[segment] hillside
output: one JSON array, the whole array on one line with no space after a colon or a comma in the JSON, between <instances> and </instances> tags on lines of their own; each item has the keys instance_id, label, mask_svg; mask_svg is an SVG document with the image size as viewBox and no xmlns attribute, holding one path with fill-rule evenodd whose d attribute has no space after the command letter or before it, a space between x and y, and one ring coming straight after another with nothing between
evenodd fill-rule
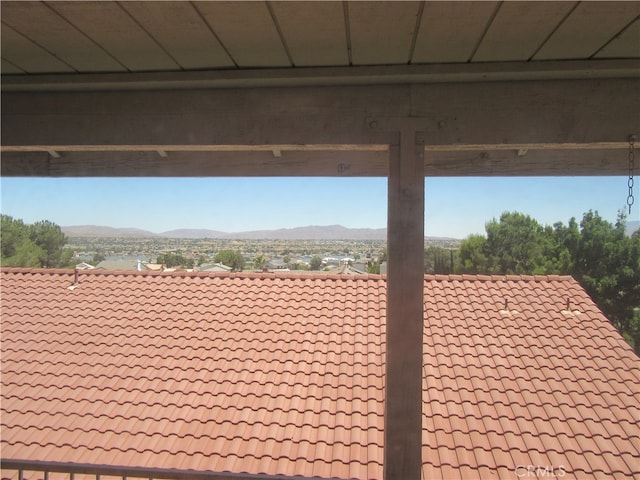
<instances>
[{"instance_id":1,"label":"hillside","mask_svg":"<svg viewBox=\"0 0 640 480\"><path fill-rule=\"evenodd\" d=\"M204 229L175 229L158 234L159 236L167 238L197 239L202 238L225 238L229 233L214 230Z\"/></svg>"},{"instance_id":2,"label":"hillside","mask_svg":"<svg viewBox=\"0 0 640 480\"><path fill-rule=\"evenodd\" d=\"M228 234L226 238L233 238L249 240L256 239L295 240L386 240L386 229L373 229L361 228L357 229L349 228L339 225L331 225L329 226L310 226L282 229L241 232Z\"/></svg>"},{"instance_id":3,"label":"hillside","mask_svg":"<svg viewBox=\"0 0 640 480\"><path fill-rule=\"evenodd\" d=\"M340 225L320 226L310 226L280 229L237 232L225 232L207 229L177 229L158 233L132 228L118 228L90 225L70 226L61 227L64 233L70 237L155 237L189 239L207 238L216 239L228 239L251 240L263 239L272 240L386 240L386 229L348 228Z\"/></svg>"},{"instance_id":4,"label":"hillside","mask_svg":"<svg viewBox=\"0 0 640 480\"><path fill-rule=\"evenodd\" d=\"M184 239L201 239L205 238L214 239L263 240L386 240L387 228L372 229L368 228L348 228L340 225L318 226L310 226L269 230L262 230L238 232L227 232L205 229L178 229L157 233L135 228L120 228L92 225L84 225L80 226L62 226L62 230L68 237L142 238L158 237ZM433 237L433 240L456 240L458 239Z\"/></svg>"},{"instance_id":5,"label":"hillside","mask_svg":"<svg viewBox=\"0 0 640 480\"><path fill-rule=\"evenodd\" d=\"M70 237L136 237L145 238L159 236L156 234L149 231L135 228L117 228L105 226L89 225L82 225L78 226L65 226L61 227L63 233Z\"/></svg>"}]
</instances>

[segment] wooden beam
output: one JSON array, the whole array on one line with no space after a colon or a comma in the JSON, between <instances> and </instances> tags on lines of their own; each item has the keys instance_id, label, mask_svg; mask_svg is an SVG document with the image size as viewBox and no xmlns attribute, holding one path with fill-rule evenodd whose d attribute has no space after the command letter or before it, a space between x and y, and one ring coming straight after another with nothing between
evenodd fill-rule
<instances>
[{"instance_id":1,"label":"wooden beam","mask_svg":"<svg viewBox=\"0 0 640 480\"><path fill-rule=\"evenodd\" d=\"M30 152L3 152L0 170L2 176L45 177L196 177L203 176L218 177L241 176L249 177L262 176L279 176L386 177L388 172L388 146L383 150L367 150L307 151L279 150L279 156L274 155L273 150L247 151L176 151L160 149L152 151L79 151L55 150ZM54 151L57 157L50 154Z\"/></svg>"},{"instance_id":2,"label":"wooden beam","mask_svg":"<svg viewBox=\"0 0 640 480\"><path fill-rule=\"evenodd\" d=\"M628 149L628 141L623 142L601 142L579 143L547 143L543 144L527 143L497 144L483 144L445 145L425 146L425 152L458 152L480 150L484 149L493 150L560 150L564 151L577 150L585 150Z\"/></svg>"},{"instance_id":3,"label":"wooden beam","mask_svg":"<svg viewBox=\"0 0 640 480\"><path fill-rule=\"evenodd\" d=\"M640 129L640 82L636 79L612 79L612 80L504 82L469 84L415 85L412 89L412 105L411 116L423 125L418 130L423 131L425 144L434 148L445 146L467 147L480 145L509 147L523 144L550 145L554 148L563 144L586 145L613 142L626 144L629 136Z\"/></svg>"},{"instance_id":4,"label":"wooden beam","mask_svg":"<svg viewBox=\"0 0 640 480\"><path fill-rule=\"evenodd\" d=\"M423 147L416 145L415 132L410 129L402 130L400 146L391 149L388 188L388 249L385 404L384 480L417 480L421 478L422 458L422 379L423 301L424 277L422 261L424 248L424 194Z\"/></svg>"},{"instance_id":5,"label":"wooden beam","mask_svg":"<svg viewBox=\"0 0 640 480\"><path fill-rule=\"evenodd\" d=\"M325 144L303 145L284 144L258 145L171 145L165 144L143 145L115 145L105 144L103 145L71 145L7 146L0 147L3 152L33 152L50 151L54 149L59 152L99 152L103 153L122 152L147 152L161 150L165 152L235 152L239 153L272 151L303 152L362 152L366 151L379 152L388 152L388 145L373 145Z\"/></svg>"},{"instance_id":6,"label":"wooden beam","mask_svg":"<svg viewBox=\"0 0 640 480\"><path fill-rule=\"evenodd\" d=\"M493 62L450 64L328 67L263 69L241 69L171 72L152 72L34 75L3 75L2 92L109 91L138 90L217 89L327 86L460 83L477 82L508 82L521 81L632 78L640 78L640 61L636 59L608 59L604 60L570 60L535 62Z\"/></svg>"},{"instance_id":7,"label":"wooden beam","mask_svg":"<svg viewBox=\"0 0 640 480\"><path fill-rule=\"evenodd\" d=\"M568 150L552 171L552 175L591 174L599 176L605 163L607 174L625 175L628 171L614 150L623 148L630 134L640 135L640 102L640 83L635 79L600 79L591 80L538 81L283 88L264 88L155 91L5 93L2 97L2 152L25 152L25 166L34 160L26 160L26 153L33 151L76 152L78 163L84 154L88 162L96 161L91 150L127 152L131 150L172 151L203 151L203 156L189 159L189 175L213 175L210 152L236 146L255 151L284 151L283 146L304 150L307 145L334 151L339 158L344 147L363 149L397 143L397 134L387 127L401 119L421 133L432 151L465 152L446 165L447 175L469 175L467 160L474 175L484 175L477 168L478 160L468 153L481 152L529 150ZM516 159L515 174L530 175L550 174L548 156L541 154ZM489 170L491 175L510 174L507 153L500 153ZM158 170L155 164L143 161L136 168L141 174L156 175ZM302 161L295 175L317 175L313 161L307 164L307 174ZM226 175L245 175L246 168L240 161L236 174L230 161ZM583 153L585 148L603 150L598 154ZM363 167L363 175L377 174Z\"/></svg>"},{"instance_id":8,"label":"wooden beam","mask_svg":"<svg viewBox=\"0 0 640 480\"><path fill-rule=\"evenodd\" d=\"M612 176L628 174L628 143L625 148L593 149L543 149L533 150L526 148L518 148L494 150L425 151L425 175L429 177L456 176L473 176L477 177L508 176ZM635 165L635 175L640 174L640 165Z\"/></svg>"},{"instance_id":9,"label":"wooden beam","mask_svg":"<svg viewBox=\"0 0 640 480\"><path fill-rule=\"evenodd\" d=\"M106 92L6 93L2 95L3 146L74 145L78 146L111 145L143 146L156 145L192 146L233 145L251 146L268 145L350 145L391 144L395 139L369 129L366 123L366 116L391 113L398 116L408 116L410 91L408 87L354 87L247 89L180 91Z\"/></svg>"},{"instance_id":10,"label":"wooden beam","mask_svg":"<svg viewBox=\"0 0 640 480\"><path fill-rule=\"evenodd\" d=\"M240 176L341 176L386 177L388 173L388 146L383 150L361 150L357 151L335 150L312 151L279 149L269 146L259 150L227 151L200 150L178 151L157 146L152 150L108 150L86 151L53 147L45 149L2 149L1 176L48 177L184 177L211 176L219 177ZM450 176L566 176L570 170L570 176L612 176L628 174L627 144L622 144L626 148L592 149L547 149L531 150L526 148L443 151L426 150L424 157L424 172L427 177ZM640 176L640 164L636 164L634 174ZM280 152L280 156L273 155L274 150Z\"/></svg>"}]
</instances>

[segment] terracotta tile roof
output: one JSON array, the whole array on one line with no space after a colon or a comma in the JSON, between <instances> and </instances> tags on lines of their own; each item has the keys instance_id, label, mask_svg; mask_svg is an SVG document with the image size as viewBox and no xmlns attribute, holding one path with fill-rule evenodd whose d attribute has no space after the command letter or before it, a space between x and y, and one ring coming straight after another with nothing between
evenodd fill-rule
<instances>
[{"instance_id":1,"label":"terracotta tile roof","mask_svg":"<svg viewBox=\"0 0 640 480\"><path fill-rule=\"evenodd\" d=\"M82 271L75 286L73 271L11 269L2 271L2 409L1 454L3 458L183 469L365 479L382 478L383 440L386 278L379 276L116 272ZM554 468L566 478L640 478L640 361L577 283L568 277L426 276L425 283L423 434L423 478L513 478L528 473L524 468Z\"/></svg>"}]
</instances>

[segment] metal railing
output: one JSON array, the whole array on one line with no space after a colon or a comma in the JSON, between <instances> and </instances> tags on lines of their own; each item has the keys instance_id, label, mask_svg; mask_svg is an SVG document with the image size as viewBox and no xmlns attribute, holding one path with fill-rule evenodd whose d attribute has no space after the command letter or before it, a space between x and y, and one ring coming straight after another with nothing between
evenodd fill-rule
<instances>
[{"instance_id":1,"label":"metal railing","mask_svg":"<svg viewBox=\"0 0 640 480\"><path fill-rule=\"evenodd\" d=\"M30 480L31 476L26 476L25 472L42 472L42 480L49 480L50 473L59 473L68 475L69 480L75 480L75 475L87 475L94 476L96 480L100 480L102 476L113 477L119 477L123 480L130 478L137 478L171 480L332 480L315 477L289 476L276 475L232 473L205 471L133 467L41 461L0 459L0 470L4 479L7 471L17 472L17 480Z\"/></svg>"}]
</instances>

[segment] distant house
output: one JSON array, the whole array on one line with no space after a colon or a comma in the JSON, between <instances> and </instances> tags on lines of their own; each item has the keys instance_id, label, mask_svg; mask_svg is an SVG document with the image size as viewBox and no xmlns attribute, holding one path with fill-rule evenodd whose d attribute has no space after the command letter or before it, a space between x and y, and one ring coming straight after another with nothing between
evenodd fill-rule
<instances>
[{"instance_id":1,"label":"distant house","mask_svg":"<svg viewBox=\"0 0 640 480\"><path fill-rule=\"evenodd\" d=\"M162 264L154 263L142 263L144 270L155 271L163 271L163 266Z\"/></svg>"},{"instance_id":2,"label":"distant house","mask_svg":"<svg viewBox=\"0 0 640 480\"><path fill-rule=\"evenodd\" d=\"M137 260L133 259L119 259L117 260L104 260L97 264L96 267L97 269L108 270L138 270L138 264Z\"/></svg>"},{"instance_id":3,"label":"distant house","mask_svg":"<svg viewBox=\"0 0 640 480\"><path fill-rule=\"evenodd\" d=\"M367 274L366 270L360 270L351 265L347 263L344 263L338 267L330 268L327 273L333 274L354 275L365 275Z\"/></svg>"},{"instance_id":4,"label":"distant house","mask_svg":"<svg viewBox=\"0 0 640 480\"><path fill-rule=\"evenodd\" d=\"M203 264L196 268L197 271L214 273L217 272L232 272L232 267L227 266L221 263L212 263L210 264Z\"/></svg>"},{"instance_id":5,"label":"distant house","mask_svg":"<svg viewBox=\"0 0 640 480\"><path fill-rule=\"evenodd\" d=\"M354 258L347 256L333 257L335 256L328 256L323 258L322 259L322 264L329 266L338 266L355 262Z\"/></svg>"},{"instance_id":6,"label":"distant house","mask_svg":"<svg viewBox=\"0 0 640 480\"><path fill-rule=\"evenodd\" d=\"M288 273L292 271L287 267L285 266L282 267L278 268L269 269L265 267L263 270L271 273Z\"/></svg>"},{"instance_id":7,"label":"distant house","mask_svg":"<svg viewBox=\"0 0 640 480\"><path fill-rule=\"evenodd\" d=\"M85 270L97 268L92 265L85 262L82 262L75 265L75 269L80 270Z\"/></svg>"},{"instance_id":8,"label":"distant house","mask_svg":"<svg viewBox=\"0 0 640 480\"><path fill-rule=\"evenodd\" d=\"M2 269L2 305L1 449L3 460L2 478L37 480L50 461L59 469L83 464L81 471L120 472L132 467L146 468L128 475L154 477L155 469L175 469L181 473L206 472L219 478L250 479L291 477L300 478L381 479L383 475L386 302L386 277L378 275L311 275L256 273L130 273L89 270L77 273L68 270ZM542 478L537 473L564 479L640 478L640 360L575 280L558 276L435 276L424 277L422 479Z\"/></svg>"},{"instance_id":9,"label":"distant house","mask_svg":"<svg viewBox=\"0 0 640 480\"><path fill-rule=\"evenodd\" d=\"M351 265L354 269L359 271L362 273L367 273L367 263L362 261L354 261Z\"/></svg>"},{"instance_id":10,"label":"distant house","mask_svg":"<svg viewBox=\"0 0 640 480\"><path fill-rule=\"evenodd\" d=\"M161 271L166 270L162 264L148 262L135 257L123 257L123 258L104 260L99 263L95 268L105 270L123 270L152 271Z\"/></svg>"},{"instance_id":11,"label":"distant house","mask_svg":"<svg viewBox=\"0 0 640 480\"><path fill-rule=\"evenodd\" d=\"M287 269L288 268L287 264L283 259L279 258L272 258L267 261L264 266L268 271Z\"/></svg>"}]
</instances>

